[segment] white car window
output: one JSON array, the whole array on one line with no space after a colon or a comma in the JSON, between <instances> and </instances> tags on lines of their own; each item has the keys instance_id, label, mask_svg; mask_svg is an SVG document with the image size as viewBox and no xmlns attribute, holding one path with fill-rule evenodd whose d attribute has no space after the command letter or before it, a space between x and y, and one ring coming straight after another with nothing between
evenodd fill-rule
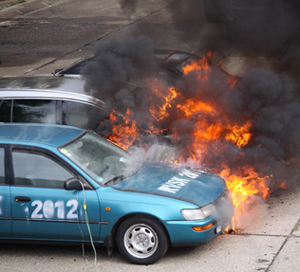
<instances>
[{"instance_id":1,"label":"white car window","mask_svg":"<svg viewBox=\"0 0 300 272\"><path fill-rule=\"evenodd\" d=\"M85 129L91 129L97 132L97 128L102 121L108 116L108 113L103 110L94 106L82 103L72 102L67 101L69 102L64 102L64 107L65 121L67 125L78 127Z\"/></svg>"},{"instance_id":2,"label":"white car window","mask_svg":"<svg viewBox=\"0 0 300 272\"><path fill-rule=\"evenodd\" d=\"M42 100L34 99L32 100L14 100L13 105L13 122L39 123L47 123L56 124L56 100Z\"/></svg>"}]
</instances>

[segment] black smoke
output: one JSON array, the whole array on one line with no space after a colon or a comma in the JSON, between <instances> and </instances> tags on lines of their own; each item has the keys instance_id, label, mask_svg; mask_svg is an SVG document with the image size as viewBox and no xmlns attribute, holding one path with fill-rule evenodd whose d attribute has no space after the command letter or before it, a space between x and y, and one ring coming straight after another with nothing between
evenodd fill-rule
<instances>
[{"instance_id":1,"label":"black smoke","mask_svg":"<svg viewBox=\"0 0 300 272\"><path fill-rule=\"evenodd\" d=\"M168 11L174 21L174 35L184 42L197 44L199 54L209 49L212 53L226 56L227 52L237 51L243 56L263 56L272 69L267 70L259 68L249 69L242 78L238 78L234 88L227 83L230 76L213 64L207 81L198 80L198 73L191 73L179 79L175 85L181 95L173 101L174 105L184 103L185 99L199 100L206 102L213 102L220 114L212 116L196 115L187 120L174 106L168 109L169 117L155 125L167 135L171 135L176 131L179 137L168 142L187 160L193 155L188 147L192 140L196 122L203 120L212 124L219 122L231 122L240 126L250 120L252 124L250 128L252 135L249 143L242 149L221 137L211 145L210 151L203 151L201 166L216 172L220 171L224 162L233 172L249 164L263 176L270 175L270 186L275 188L278 182L287 179L292 172L289 166L292 159L299 158L300 106L298 80L300 54L299 45L300 10L297 1L232 1L244 8L230 9L229 1L213 0L215 1L174 1L177 5L170 5ZM149 78L159 78L159 82L167 87L167 81L158 76L160 70L153 56L156 44L151 38L153 33L148 28L148 34L145 28L136 28L134 36L104 43L97 48L93 59L83 72L86 82L86 91L106 101L115 110L123 114L128 107L133 113L132 119L137 122L141 135L147 130L150 116L150 102L160 103L159 99L152 91L148 83ZM137 2L133 1L121 1L121 6L127 14L133 14L139 10ZM109 135L111 123L108 119L99 127L105 132L105 136ZM147 138L140 141L150 144ZM250 60L255 63L255 58Z\"/></svg>"},{"instance_id":2,"label":"black smoke","mask_svg":"<svg viewBox=\"0 0 300 272\"><path fill-rule=\"evenodd\" d=\"M135 37L128 37L125 39L116 39L103 43L97 48L93 57L84 68L81 73L85 80L85 92L106 102L108 110L115 111L117 115L124 114L129 108L133 115L131 118L136 121L140 131L149 130L147 118L148 119L150 103L159 103L159 99L152 92L148 82L160 78L159 74L158 63L153 56L155 45L153 40L150 37L143 35ZM106 120L100 124L97 132L106 137L110 135L112 125L110 120ZM160 80L161 84L168 88L164 80ZM118 124L118 120L113 123Z\"/></svg>"},{"instance_id":3,"label":"black smoke","mask_svg":"<svg viewBox=\"0 0 300 272\"><path fill-rule=\"evenodd\" d=\"M296 0L207 0L202 1L165 1L166 9L171 21L166 24L155 25L147 27L143 24L136 24L136 28L135 33L142 33L156 39L157 36L164 35L158 29L166 29L168 35L171 32L170 36L176 37L180 43L192 48L194 52L201 55L208 50L219 56L219 58L226 57L231 54L235 54L248 57L252 67L256 65L271 67L273 71L278 72L286 71L295 76L299 74L300 68L299 64L300 58L300 2ZM137 14L142 8L136 0L127 1L119 0L121 8L128 13L129 9L132 14ZM173 29L167 28L166 25L172 25ZM257 57L264 57L263 61Z\"/></svg>"},{"instance_id":4,"label":"black smoke","mask_svg":"<svg viewBox=\"0 0 300 272\"><path fill-rule=\"evenodd\" d=\"M137 38L129 37L127 39L113 40L109 42L101 44L97 49L92 59L85 68L81 72L85 79L85 90L92 95L108 102L115 101L115 99L122 100L122 97L126 97L125 106L129 106L133 103L131 98L128 99L128 88L132 89L136 87L134 84L134 80L140 80L154 71L156 68L153 58L154 47L154 43L148 36L138 36ZM130 85L126 84L130 82Z\"/></svg>"},{"instance_id":5,"label":"black smoke","mask_svg":"<svg viewBox=\"0 0 300 272\"><path fill-rule=\"evenodd\" d=\"M269 186L274 189L278 183L287 180L289 176L294 174L289 166L292 159L299 158L300 151L298 137L299 133L300 109L299 88L295 81L288 76L257 68L249 70L243 78L238 78L237 82L233 88L226 83L228 78L221 70L212 69L207 81L198 81L198 73L192 73L182 78L177 86L185 98L177 103L184 103L186 97L193 100L213 103L218 111L217 115L212 115L195 114L192 118L186 119L175 113L170 118L174 119L170 124L170 131L176 131L180 136L176 144L183 155L187 158L191 156L189 146L194 140L194 129L197 123L205 121L212 124L221 123L228 123L244 125L249 119L252 123L250 130L252 135L248 144L242 148L220 137L217 141L213 142L208 150L202 150L202 162L208 170L220 172L224 165L228 166L234 174L238 174L235 170L239 171L245 166L251 166L263 176L272 176L269 180Z\"/></svg>"}]
</instances>

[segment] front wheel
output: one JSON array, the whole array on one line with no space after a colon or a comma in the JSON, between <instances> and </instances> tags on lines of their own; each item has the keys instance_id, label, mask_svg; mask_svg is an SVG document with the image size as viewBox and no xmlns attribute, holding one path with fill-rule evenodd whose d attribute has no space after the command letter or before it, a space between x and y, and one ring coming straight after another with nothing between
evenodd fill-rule
<instances>
[{"instance_id":1,"label":"front wheel","mask_svg":"<svg viewBox=\"0 0 300 272\"><path fill-rule=\"evenodd\" d=\"M126 259L132 263L139 264L151 264L163 257L166 252L168 248L168 238L165 229L161 226L159 222L154 219L143 217L133 217L125 220L120 226L117 233L117 245L120 252Z\"/></svg>"}]
</instances>

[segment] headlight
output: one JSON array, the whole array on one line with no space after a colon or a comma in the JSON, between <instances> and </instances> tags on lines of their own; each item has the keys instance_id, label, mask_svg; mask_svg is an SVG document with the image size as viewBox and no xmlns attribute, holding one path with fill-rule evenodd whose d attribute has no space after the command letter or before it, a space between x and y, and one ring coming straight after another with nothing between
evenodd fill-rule
<instances>
[{"instance_id":1,"label":"headlight","mask_svg":"<svg viewBox=\"0 0 300 272\"><path fill-rule=\"evenodd\" d=\"M185 209L181 210L181 213L185 220L189 220L193 221L205 219L206 218L213 214L216 210L214 205L212 204L210 204L198 209Z\"/></svg>"},{"instance_id":2,"label":"headlight","mask_svg":"<svg viewBox=\"0 0 300 272\"><path fill-rule=\"evenodd\" d=\"M212 214L216 212L216 209L214 205L213 204L209 204L209 205L202 207L201 209L204 215L204 218L211 216Z\"/></svg>"}]
</instances>

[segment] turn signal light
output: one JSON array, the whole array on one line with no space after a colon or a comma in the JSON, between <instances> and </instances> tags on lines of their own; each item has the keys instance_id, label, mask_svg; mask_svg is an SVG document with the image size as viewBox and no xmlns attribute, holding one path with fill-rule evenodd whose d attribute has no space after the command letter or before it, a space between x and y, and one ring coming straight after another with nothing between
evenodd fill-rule
<instances>
[{"instance_id":1,"label":"turn signal light","mask_svg":"<svg viewBox=\"0 0 300 272\"><path fill-rule=\"evenodd\" d=\"M212 227L213 227L213 225L215 224L211 223L210 224L202 226L193 227L191 228L195 231L204 231Z\"/></svg>"}]
</instances>

